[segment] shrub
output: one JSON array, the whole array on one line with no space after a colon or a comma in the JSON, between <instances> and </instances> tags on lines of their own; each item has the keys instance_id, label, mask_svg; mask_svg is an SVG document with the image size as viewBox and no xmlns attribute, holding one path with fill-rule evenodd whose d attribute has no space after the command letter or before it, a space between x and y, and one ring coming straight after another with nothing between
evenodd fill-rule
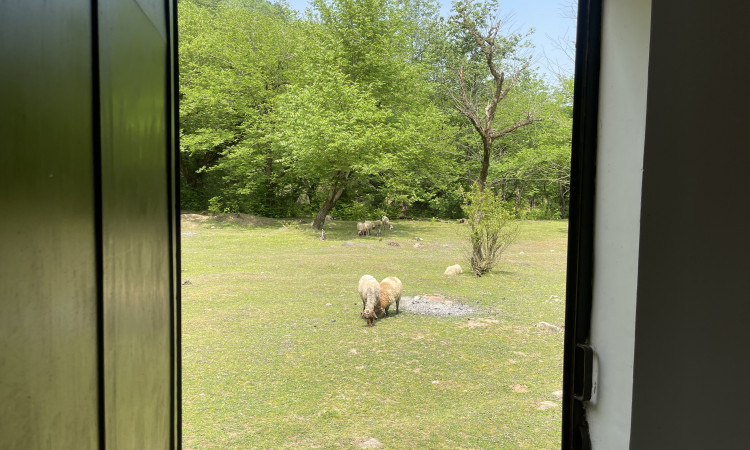
<instances>
[{"instance_id":1,"label":"shrub","mask_svg":"<svg viewBox=\"0 0 750 450\"><path fill-rule=\"evenodd\" d=\"M490 272L496 264L504 250L517 238L519 230L519 222L513 219L513 212L504 205L501 198L488 188L481 192L476 184L466 196L466 200L463 208L467 216L470 227L470 250L467 255L467 259L472 270L478 277Z\"/></svg>"},{"instance_id":2,"label":"shrub","mask_svg":"<svg viewBox=\"0 0 750 450\"><path fill-rule=\"evenodd\" d=\"M208 209L211 213L215 214L228 213L234 213L239 212L239 205L235 200L231 199L227 199L221 196L216 196L209 199L209 204Z\"/></svg>"},{"instance_id":3,"label":"shrub","mask_svg":"<svg viewBox=\"0 0 750 450\"><path fill-rule=\"evenodd\" d=\"M542 205L542 206L534 208L526 212L525 216L524 218L528 220L548 220L555 219L559 218L559 211L556 211L548 205Z\"/></svg>"},{"instance_id":4,"label":"shrub","mask_svg":"<svg viewBox=\"0 0 750 450\"><path fill-rule=\"evenodd\" d=\"M371 220L375 220L385 215L385 210L364 202L361 203L355 200L350 203L339 203L332 210L331 215L337 219L344 220L358 221Z\"/></svg>"}]
</instances>

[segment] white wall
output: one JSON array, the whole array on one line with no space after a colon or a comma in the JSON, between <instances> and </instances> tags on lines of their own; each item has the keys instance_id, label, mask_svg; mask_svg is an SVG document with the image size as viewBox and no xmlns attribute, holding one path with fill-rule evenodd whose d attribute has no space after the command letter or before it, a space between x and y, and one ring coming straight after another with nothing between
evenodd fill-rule
<instances>
[{"instance_id":1,"label":"white wall","mask_svg":"<svg viewBox=\"0 0 750 450\"><path fill-rule=\"evenodd\" d=\"M591 343L598 361L598 375L595 388L595 396L586 407L593 448L613 450L629 447L637 285L642 173L646 118L651 0L603 0L602 38L595 210L594 268Z\"/></svg>"}]
</instances>

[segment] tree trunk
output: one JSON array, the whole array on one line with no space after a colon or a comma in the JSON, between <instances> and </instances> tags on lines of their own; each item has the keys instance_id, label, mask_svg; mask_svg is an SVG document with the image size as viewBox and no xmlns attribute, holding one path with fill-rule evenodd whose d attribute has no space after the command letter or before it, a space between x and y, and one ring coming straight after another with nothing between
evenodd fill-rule
<instances>
[{"instance_id":1,"label":"tree trunk","mask_svg":"<svg viewBox=\"0 0 750 450\"><path fill-rule=\"evenodd\" d=\"M480 192L484 190L488 176L492 146L492 140L490 137L482 136L483 148L483 154L480 173L477 181Z\"/></svg>"},{"instance_id":2,"label":"tree trunk","mask_svg":"<svg viewBox=\"0 0 750 450\"><path fill-rule=\"evenodd\" d=\"M404 219L408 216L406 216L407 209L408 211L409 206L406 202L402 202L401 205L399 216L398 215L399 219Z\"/></svg>"},{"instance_id":3,"label":"tree trunk","mask_svg":"<svg viewBox=\"0 0 750 450\"><path fill-rule=\"evenodd\" d=\"M525 184L520 182L517 186L515 204L515 212L518 213L520 212L523 197L523 193L525 188Z\"/></svg>"},{"instance_id":4,"label":"tree trunk","mask_svg":"<svg viewBox=\"0 0 750 450\"><path fill-rule=\"evenodd\" d=\"M339 173L334 183L329 190L327 197L313 222L313 228L317 230L322 230L326 217L335 205L341 196L346 186L345 182L348 178L351 172L348 172L344 174Z\"/></svg>"},{"instance_id":5,"label":"tree trunk","mask_svg":"<svg viewBox=\"0 0 750 450\"><path fill-rule=\"evenodd\" d=\"M560 218L565 220L566 216L567 203L566 200L566 190L564 187L564 183L558 181L558 188L560 203Z\"/></svg>"},{"instance_id":6,"label":"tree trunk","mask_svg":"<svg viewBox=\"0 0 750 450\"><path fill-rule=\"evenodd\" d=\"M266 177L270 177L273 173L273 164L274 160L273 155L269 150L266 156L264 168L264 173Z\"/></svg>"}]
</instances>

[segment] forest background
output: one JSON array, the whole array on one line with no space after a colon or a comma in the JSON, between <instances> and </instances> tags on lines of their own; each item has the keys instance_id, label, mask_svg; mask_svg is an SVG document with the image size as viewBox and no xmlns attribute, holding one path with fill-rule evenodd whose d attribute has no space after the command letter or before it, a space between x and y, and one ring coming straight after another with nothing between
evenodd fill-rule
<instances>
[{"instance_id":1,"label":"forest background","mask_svg":"<svg viewBox=\"0 0 750 450\"><path fill-rule=\"evenodd\" d=\"M540 72L533 54L530 33L509 32L498 18L499 6L496 2L454 2L450 17L442 18L437 0L313 0L305 14L291 9L286 3L261 0L179 0L181 208L186 211L241 212L270 217L323 217L329 214L339 220L361 220L387 215L392 218L429 217L452 219L463 217L466 196L482 174L487 185L516 217L531 219L566 218L569 198L573 75L561 72L553 79ZM488 144L477 123L498 135L497 130L512 130L489 143L489 170L481 170ZM471 113L482 119L500 93L490 124L471 119ZM491 49L497 73L489 71L487 48Z\"/></svg>"}]
</instances>

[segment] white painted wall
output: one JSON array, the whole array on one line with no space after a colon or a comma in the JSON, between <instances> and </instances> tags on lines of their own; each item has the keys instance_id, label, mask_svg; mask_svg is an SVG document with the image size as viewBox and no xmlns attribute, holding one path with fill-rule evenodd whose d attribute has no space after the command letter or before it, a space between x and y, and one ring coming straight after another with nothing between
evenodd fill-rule
<instances>
[{"instance_id":1,"label":"white painted wall","mask_svg":"<svg viewBox=\"0 0 750 450\"><path fill-rule=\"evenodd\" d=\"M651 0L603 0L603 13L596 186L593 296L591 341L598 363L598 375L595 388L595 396L586 408L593 449L623 449L629 447L632 394L635 321L638 275L638 258L641 205L641 189L646 119Z\"/></svg>"}]
</instances>

